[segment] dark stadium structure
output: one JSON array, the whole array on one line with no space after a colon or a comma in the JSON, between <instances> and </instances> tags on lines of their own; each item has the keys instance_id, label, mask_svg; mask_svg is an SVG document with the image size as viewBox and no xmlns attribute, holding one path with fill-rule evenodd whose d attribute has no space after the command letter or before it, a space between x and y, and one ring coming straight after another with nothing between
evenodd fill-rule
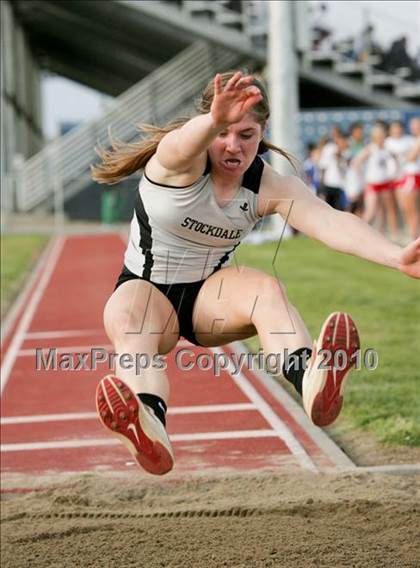
<instances>
[{"instance_id":1,"label":"dark stadium structure","mask_svg":"<svg viewBox=\"0 0 420 568\"><path fill-rule=\"evenodd\" d=\"M256 2L195 1L65 0L16 0L7 3L38 70L60 75L111 96L118 97L140 83L198 42L206 45L219 54L209 60L216 65L224 52L227 67L235 66L264 73L267 61L267 22L256 21L252 9ZM338 54L304 52L297 44L295 50L299 71L299 106L302 111L312 109L354 108L397 109L409 113L417 109L417 85L408 83L397 74L393 77L345 60ZM74 173L78 180L64 181L64 211L69 218L100 218L102 189L90 182L87 168L81 173ZM54 200L53 182L43 198L30 198L25 202L26 194L37 195L38 189L15 190L11 209L24 212L42 208L51 210ZM15 95L5 91L2 96L7 108L16 121L24 118L30 131L35 119L23 109ZM26 161L42 147L37 126L38 143L26 149L6 148L6 173L15 153L20 153ZM120 217L127 220L130 210L133 181L121 185L123 200ZM48 162L38 166L38 170L51 171L53 161ZM27 168L26 179L36 178L35 171ZM182 109L188 101L185 97L178 106ZM208 67L208 76L218 69ZM70 141L71 132L62 137ZM171 113L180 110L173 106ZM7 125L3 130L7 138ZM24 196L20 203L18 195Z\"/></svg>"}]
</instances>

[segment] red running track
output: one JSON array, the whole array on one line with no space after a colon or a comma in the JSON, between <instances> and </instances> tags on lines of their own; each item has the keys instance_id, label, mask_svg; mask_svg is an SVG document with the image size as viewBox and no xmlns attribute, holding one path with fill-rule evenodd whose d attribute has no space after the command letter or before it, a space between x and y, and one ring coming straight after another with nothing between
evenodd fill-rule
<instances>
[{"instance_id":1,"label":"red running track","mask_svg":"<svg viewBox=\"0 0 420 568\"><path fill-rule=\"evenodd\" d=\"M125 471L137 468L123 445L107 433L96 418L94 397L97 381L109 372L106 364L99 364L96 370L36 370L35 348L57 348L59 353L89 352L92 347L111 348L102 328L102 310L121 267L125 245L118 234L61 237L53 241L40 263L14 322L3 343L2 364L2 473L49 474L58 472ZM187 347L193 351L192 359L201 353L222 352L196 347L182 340L167 359L172 391L168 416L168 430L174 445L176 462L174 473L219 471L301 469L316 471L350 464L323 432L312 426L288 396L277 384L273 390L270 380L245 369L238 375L223 370L218 378L212 371L200 371L196 365L192 371L181 371L174 363L178 351ZM231 357L235 346L222 348Z\"/></svg>"}]
</instances>

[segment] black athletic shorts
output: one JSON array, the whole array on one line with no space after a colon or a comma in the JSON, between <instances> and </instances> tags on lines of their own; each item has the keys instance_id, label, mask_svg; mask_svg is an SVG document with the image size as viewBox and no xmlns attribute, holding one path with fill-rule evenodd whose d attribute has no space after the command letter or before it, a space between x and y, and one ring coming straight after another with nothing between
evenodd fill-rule
<instances>
[{"instance_id":1,"label":"black athletic shorts","mask_svg":"<svg viewBox=\"0 0 420 568\"><path fill-rule=\"evenodd\" d=\"M122 284L130 280L136 279L140 279L148 281L161 291L168 299L171 303L178 317L180 333L187 340L196 345L200 345L195 336L193 329L192 317L194 304L200 290L205 280L187 283L163 284L152 282L133 273L124 265L122 271L119 276L114 289L115 290Z\"/></svg>"}]
</instances>

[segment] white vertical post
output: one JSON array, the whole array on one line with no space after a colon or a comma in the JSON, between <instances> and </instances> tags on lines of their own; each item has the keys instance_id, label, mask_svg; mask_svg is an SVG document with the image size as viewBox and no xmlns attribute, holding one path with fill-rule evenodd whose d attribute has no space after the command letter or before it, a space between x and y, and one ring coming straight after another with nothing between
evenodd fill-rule
<instances>
[{"instance_id":1,"label":"white vertical post","mask_svg":"<svg viewBox=\"0 0 420 568\"><path fill-rule=\"evenodd\" d=\"M269 86L271 110L271 140L275 144L297 156L298 146L298 65L295 50L293 13L292 2L288 0L270 0L269 5L269 31L268 48L269 70ZM286 160L277 153L271 153L273 167L281 174L291 174L293 170ZM273 230L280 235L284 223L278 214L273 219Z\"/></svg>"},{"instance_id":2,"label":"white vertical post","mask_svg":"<svg viewBox=\"0 0 420 568\"><path fill-rule=\"evenodd\" d=\"M268 44L269 66L269 81L271 112L271 138L275 144L292 153L297 153L298 145L298 126L297 122L298 110L298 68L294 46L293 30L294 26L292 8L292 2L288 0L274 0L269 2L270 15L269 22L269 40ZM290 172L286 161L277 154L273 154L273 165L279 172L284 173Z\"/></svg>"},{"instance_id":3,"label":"white vertical post","mask_svg":"<svg viewBox=\"0 0 420 568\"><path fill-rule=\"evenodd\" d=\"M293 6L296 38L296 48L300 55L301 61L306 70L309 65L309 57L311 46L311 31L309 13L309 4L306 0L294 2Z\"/></svg>"}]
</instances>

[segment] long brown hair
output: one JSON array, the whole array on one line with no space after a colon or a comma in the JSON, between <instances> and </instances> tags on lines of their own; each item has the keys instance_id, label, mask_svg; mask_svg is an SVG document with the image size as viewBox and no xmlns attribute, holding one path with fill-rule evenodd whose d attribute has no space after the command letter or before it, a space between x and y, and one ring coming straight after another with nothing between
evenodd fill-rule
<instances>
[{"instance_id":1,"label":"long brown hair","mask_svg":"<svg viewBox=\"0 0 420 568\"><path fill-rule=\"evenodd\" d=\"M92 179L99 183L111 184L116 183L136 172L143 169L156 150L163 137L168 133L183 126L191 118L183 116L161 127L148 124L142 124L137 127L140 132L147 135L137 142L127 143L114 139L110 133L111 149L105 149L98 146L94 149L102 161L101 165L91 165ZM266 90L261 81L254 77L252 84L259 88L263 97L253 108L251 112L260 126L264 129L270 114L269 102ZM214 79L212 79L205 88L200 99L195 106L199 114L208 114L210 110L214 94ZM263 138L259 145L257 153L262 154L269 150L276 152L285 157L296 171L298 162L296 158L284 150ZM222 85L225 85L235 72L227 72L222 74Z\"/></svg>"}]
</instances>

